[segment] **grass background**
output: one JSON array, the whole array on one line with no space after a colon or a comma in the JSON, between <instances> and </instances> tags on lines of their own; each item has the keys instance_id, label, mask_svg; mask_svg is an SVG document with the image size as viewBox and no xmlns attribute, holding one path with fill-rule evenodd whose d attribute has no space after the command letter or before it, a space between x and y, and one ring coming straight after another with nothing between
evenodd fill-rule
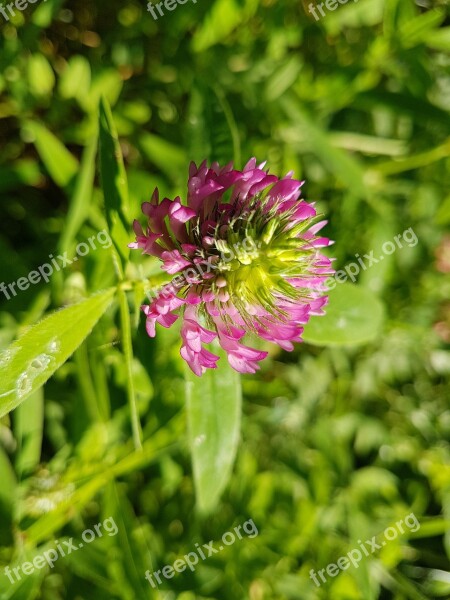
<instances>
[{"instance_id":1,"label":"grass background","mask_svg":"<svg viewBox=\"0 0 450 600\"><path fill-rule=\"evenodd\" d=\"M252 155L268 161L271 171L280 176L291 169L306 182L302 193L326 214L337 268L348 263L412 227L420 242L413 248L405 247L361 274L359 281L385 304L384 328L374 342L356 347L319 348L305 343L289 354L274 349L258 374L243 378L244 400L242 438L232 479L217 510L207 518L197 516L185 421L184 379L177 331L160 331L151 341L135 309L133 378L145 440L143 452L133 450L126 393L128 377L121 347L118 308L112 306L87 340L49 382L0 423L0 566L16 565L60 540L80 537L83 530L112 515L119 527L119 535L102 539L12 586L0 570L0 599L12 599L315 600L425 599L449 597L450 515L449 414L450 270L450 126L450 27L448 3L423 0L361 0L341 6L316 23L298 0L224 0L189 2L155 21L142 2L48 0L31 6L7 23L0 16L0 281L11 283L48 260L49 254L69 252L107 225L96 165L98 103L102 94L112 103L130 188L129 224L156 185L170 197L185 194L189 160L232 160L241 168ZM4 347L45 313L115 284L110 251L100 248L52 277L50 285L35 285L8 301L0 295L0 347ZM258 525L259 536L241 541L153 591L144 578L145 570L156 570L250 518ZM308 576L311 568L318 570L413 511L422 525L416 533L402 536L318 589ZM134 255L126 276L158 282L157 265Z\"/></svg>"}]
</instances>

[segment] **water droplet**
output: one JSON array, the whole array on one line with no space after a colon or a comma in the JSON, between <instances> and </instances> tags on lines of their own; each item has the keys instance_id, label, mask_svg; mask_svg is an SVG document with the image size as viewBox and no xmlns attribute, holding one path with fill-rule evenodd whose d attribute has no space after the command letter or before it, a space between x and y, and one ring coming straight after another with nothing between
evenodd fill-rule
<instances>
[{"instance_id":1,"label":"water droplet","mask_svg":"<svg viewBox=\"0 0 450 600\"><path fill-rule=\"evenodd\" d=\"M45 370L54 358L46 354L40 354L30 362L28 369L19 376L16 383L16 391L18 398L21 398L32 390L32 385L35 378Z\"/></svg>"},{"instance_id":2,"label":"water droplet","mask_svg":"<svg viewBox=\"0 0 450 600\"><path fill-rule=\"evenodd\" d=\"M57 353L60 349L60 347L61 345L59 340L55 338L49 343L47 349L49 353L53 354Z\"/></svg>"},{"instance_id":3,"label":"water droplet","mask_svg":"<svg viewBox=\"0 0 450 600\"><path fill-rule=\"evenodd\" d=\"M43 513L47 513L53 511L57 506L57 505L52 499L48 498L41 498L37 500L36 504L36 508L39 512Z\"/></svg>"},{"instance_id":4,"label":"water droplet","mask_svg":"<svg viewBox=\"0 0 450 600\"><path fill-rule=\"evenodd\" d=\"M47 491L52 489L55 488L59 481L59 476L57 475L46 475L36 479L35 483L36 487L42 490L47 490Z\"/></svg>"},{"instance_id":5,"label":"water droplet","mask_svg":"<svg viewBox=\"0 0 450 600\"><path fill-rule=\"evenodd\" d=\"M30 370L31 368L34 372L35 370L34 376L43 371L47 367L51 360L51 357L45 354L42 354L37 357L31 361L30 366Z\"/></svg>"},{"instance_id":6,"label":"water droplet","mask_svg":"<svg viewBox=\"0 0 450 600\"><path fill-rule=\"evenodd\" d=\"M6 368L15 354L17 350L18 349L13 349L15 350L5 350L0 356L0 369L2 368Z\"/></svg>"},{"instance_id":7,"label":"water droplet","mask_svg":"<svg viewBox=\"0 0 450 600\"><path fill-rule=\"evenodd\" d=\"M32 386L32 378L30 378L27 372L21 374L17 380L16 386L16 390L18 398L21 398L31 390Z\"/></svg>"},{"instance_id":8,"label":"water droplet","mask_svg":"<svg viewBox=\"0 0 450 600\"><path fill-rule=\"evenodd\" d=\"M337 322L336 324L336 328L339 329L345 329L347 325L347 319L344 317L340 317Z\"/></svg>"},{"instance_id":9,"label":"water droplet","mask_svg":"<svg viewBox=\"0 0 450 600\"><path fill-rule=\"evenodd\" d=\"M197 447L203 444L206 440L206 434L201 434L194 439L194 446Z\"/></svg>"},{"instance_id":10,"label":"water droplet","mask_svg":"<svg viewBox=\"0 0 450 600\"><path fill-rule=\"evenodd\" d=\"M5 350L1 355L1 362L7 363L8 362L11 360L12 355L11 351L7 350Z\"/></svg>"}]
</instances>

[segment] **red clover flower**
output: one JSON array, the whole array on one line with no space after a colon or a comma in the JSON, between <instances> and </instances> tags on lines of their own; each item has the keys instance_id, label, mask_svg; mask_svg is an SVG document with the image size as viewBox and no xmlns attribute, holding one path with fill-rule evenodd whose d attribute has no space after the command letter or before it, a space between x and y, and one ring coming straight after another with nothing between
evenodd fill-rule
<instances>
[{"instance_id":1,"label":"red clover flower","mask_svg":"<svg viewBox=\"0 0 450 600\"><path fill-rule=\"evenodd\" d=\"M151 200L141 205L148 222L145 233L137 220L133 223L137 241L129 245L162 260L162 269L175 277L142 309L146 316L146 327L149 336L155 337L156 323L168 328L181 316L182 357L198 377L209 368L216 368L219 357L203 347L216 339L227 354L230 365L240 373L254 373L268 353L243 345L242 340L247 333L272 342L291 352L294 342L301 342L303 327L312 315L322 315L327 298L324 294L324 281L333 271L330 259L320 253L320 248L330 245L330 240L317 235L327 221L318 221L314 204L299 199L303 182L292 179L292 172L280 179L264 170L265 163L258 165L253 157L241 172L230 164L222 168L215 162L209 168L205 161L198 167L192 162L189 174L187 204L183 205L180 198L160 200L157 188Z\"/></svg>"}]
</instances>

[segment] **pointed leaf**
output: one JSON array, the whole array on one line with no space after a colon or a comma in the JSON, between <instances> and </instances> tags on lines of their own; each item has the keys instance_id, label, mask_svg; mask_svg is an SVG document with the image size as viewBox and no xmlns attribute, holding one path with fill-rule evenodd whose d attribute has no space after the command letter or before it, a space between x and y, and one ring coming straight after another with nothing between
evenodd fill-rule
<instances>
[{"instance_id":1,"label":"pointed leaf","mask_svg":"<svg viewBox=\"0 0 450 600\"><path fill-rule=\"evenodd\" d=\"M26 129L33 139L36 149L45 167L54 182L61 187L66 187L78 171L78 162L59 139L41 123L31 121L26 123Z\"/></svg>"},{"instance_id":2,"label":"pointed leaf","mask_svg":"<svg viewBox=\"0 0 450 600\"><path fill-rule=\"evenodd\" d=\"M99 131L100 147L100 168L107 220L110 234L117 251L123 262L128 261L129 251L127 246L130 241L129 202L127 181L122 154L116 129L108 101L104 97L100 103L100 127Z\"/></svg>"},{"instance_id":3,"label":"pointed leaf","mask_svg":"<svg viewBox=\"0 0 450 600\"><path fill-rule=\"evenodd\" d=\"M26 330L24 334L6 350L0 356L0 418L23 402L46 382L61 365L65 362L84 340L111 303L115 289L110 289L93 296L79 303L54 313L35 325Z\"/></svg>"},{"instance_id":4,"label":"pointed leaf","mask_svg":"<svg viewBox=\"0 0 450 600\"><path fill-rule=\"evenodd\" d=\"M189 110L189 115L187 131L187 145L191 159L199 163L206 158L211 162L216 161L220 164L227 164L232 158L237 167L241 162L240 136L236 122L230 106L224 95L219 88L211 89L211 87L199 83L192 88Z\"/></svg>"},{"instance_id":5,"label":"pointed leaf","mask_svg":"<svg viewBox=\"0 0 450 600\"><path fill-rule=\"evenodd\" d=\"M367 193L367 187L364 181L364 170L359 161L339 148L333 146L327 133L306 110L301 107L297 99L292 95L287 94L281 99L281 104L288 117L295 123L295 128L300 129L303 137L308 141L307 145L303 142L303 146L313 152L321 162L324 167L331 172L347 187L358 197L366 197Z\"/></svg>"},{"instance_id":6,"label":"pointed leaf","mask_svg":"<svg viewBox=\"0 0 450 600\"><path fill-rule=\"evenodd\" d=\"M59 248L61 252L67 251L71 252L77 234L81 226L88 215L94 187L95 169L95 160L97 152L98 139L96 134L88 146L84 149L80 170L78 174L73 195L71 199L65 225L60 237Z\"/></svg>"},{"instance_id":7,"label":"pointed leaf","mask_svg":"<svg viewBox=\"0 0 450 600\"><path fill-rule=\"evenodd\" d=\"M160 137L150 133L145 132L140 136L139 141L140 146L144 155L162 171L169 177L173 177L177 170L184 170L188 162L188 159L184 150Z\"/></svg>"},{"instance_id":8,"label":"pointed leaf","mask_svg":"<svg viewBox=\"0 0 450 600\"><path fill-rule=\"evenodd\" d=\"M189 437L192 455L194 478L198 507L201 513L209 513L215 508L230 478L238 446L240 431L242 397L240 375L229 366L223 352L219 351L221 358L217 370L209 370L200 378L189 372L187 376L186 388Z\"/></svg>"},{"instance_id":9,"label":"pointed leaf","mask_svg":"<svg viewBox=\"0 0 450 600\"><path fill-rule=\"evenodd\" d=\"M252 17L258 8L259 0L244 0L244 2L240 2L236 0L216 0L212 5L203 22L197 29L192 41L192 47L195 52L201 52L213 46L226 39L229 34L239 25L243 22Z\"/></svg>"}]
</instances>

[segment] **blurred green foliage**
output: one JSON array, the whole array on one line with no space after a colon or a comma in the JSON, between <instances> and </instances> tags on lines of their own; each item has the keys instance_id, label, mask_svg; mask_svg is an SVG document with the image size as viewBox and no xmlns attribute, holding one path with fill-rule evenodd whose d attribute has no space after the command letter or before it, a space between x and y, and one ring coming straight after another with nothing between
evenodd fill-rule
<instances>
[{"instance_id":1,"label":"blurred green foliage","mask_svg":"<svg viewBox=\"0 0 450 600\"><path fill-rule=\"evenodd\" d=\"M424 0L361 0L341 6L316 23L300 1L224 0L189 2L155 21L142 2L46 0L29 7L7 23L0 15L0 249L2 257L0 282L12 283L58 254L74 255L75 247L113 222L104 207L96 163L99 100L103 96L112 106L129 186L127 219L133 219L156 185L169 197L185 194L188 160L234 160L240 168L251 155L267 162L278 176L291 169L306 182L302 192L327 215L338 269L412 227L420 241L361 273L358 283L385 303L385 326L375 341L355 348L319 348L305 343L291 354L274 350L257 375L243 378L243 431L234 473L219 509L206 519L197 516L186 431L184 384L177 331L160 330L151 341L138 317L145 279L158 284L158 265L134 255L123 278L142 282L108 308L90 336L42 388L36 389L16 411L0 420L0 598L58 600L64 598L197 600L348 600L445 598L449 596L450 518L449 412L450 334L450 267L448 230L450 222L450 25L447 2ZM112 286L121 257L99 247L51 278L7 300L0 295L0 348L4 348L45 314ZM105 537L12 586L3 573L4 565L15 566L69 537L79 540L83 530L113 515L120 529L117 537ZM260 535L240 541L153 591L143 574L162 567L252 517ZM308 575L311 567L317 571L413 511L422 528L398 538L318 589ZM133 355L119 344L128 300L132 313ZM136 450L131 437L137 415L143 426L142 450ZM132 393L138 415L130 414ZM3 363L1 378L12 376Z\"/></svg>"}]
</instances>

